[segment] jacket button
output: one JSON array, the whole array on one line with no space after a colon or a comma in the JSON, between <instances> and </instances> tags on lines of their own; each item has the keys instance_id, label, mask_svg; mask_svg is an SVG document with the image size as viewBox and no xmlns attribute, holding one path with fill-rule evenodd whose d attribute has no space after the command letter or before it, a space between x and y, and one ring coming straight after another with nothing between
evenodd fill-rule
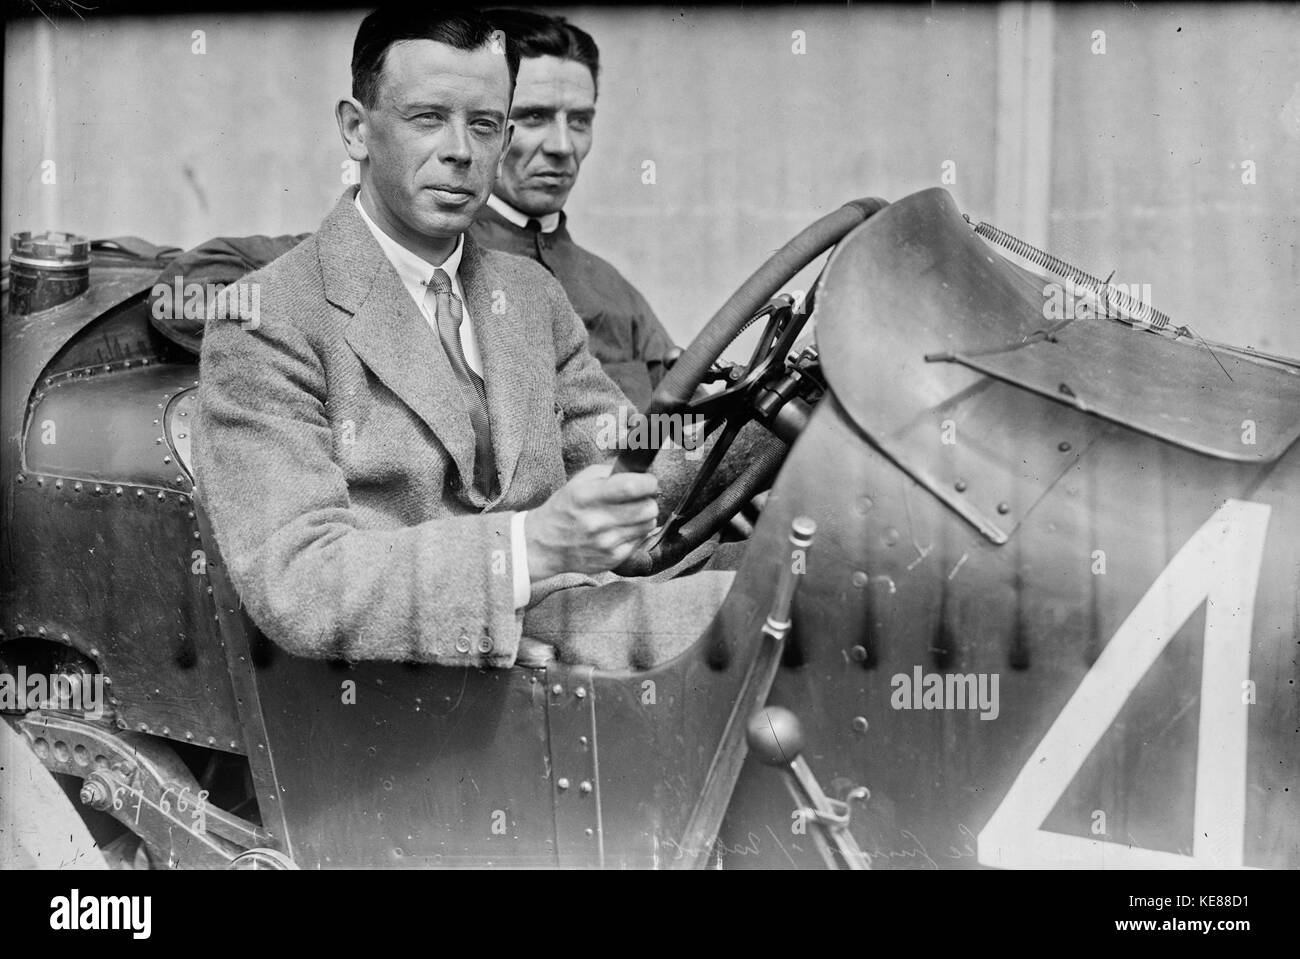
<instances>
[{"instance_id":1,"label":"jacket button","mask_svg":"<svg viewBox=\"0 0 1300 959\"><path fill-rule=\"evenodd\" d=\"M489 635L485 634L478 642L478 651L482 654L487 654L491 652L494 645L493 641Z\"/></svg>"},{"instance_id":2,"label":"jacket button","mask_svg":"<svg viewBox=\"0 0 1300 959\"><path fill-rule=\"evenodd\" d=\"M469 652L471 645L468 635L463 631L456 641L455 647L458 652L463 654Z\"/></svg>"}]
</instances>

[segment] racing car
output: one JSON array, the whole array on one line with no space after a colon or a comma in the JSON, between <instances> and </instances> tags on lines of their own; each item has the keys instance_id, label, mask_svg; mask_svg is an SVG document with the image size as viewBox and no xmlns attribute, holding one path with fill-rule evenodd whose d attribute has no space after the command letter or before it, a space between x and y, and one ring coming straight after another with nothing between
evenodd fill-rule
<instances>
[{"instance_id":1,"label":"racing car","mask_svg":"<svg viewBox=\"0 0 1300 959\"><path fill-rule=\"evenodd\" d=\"M162 868L507 867L661 868L1300 867L1300 361L1206 339L1135 297L963 214L948 191L934 187L896 201L854 200L812 224L757 270L704 326L655 392L653 412L703 416L718 440L660 534L619 569L626 577L654 576L678 564L764 491L763 509L706 630L671 655L595 665L560 655L547 636L527 636L512 669L299 659L262 634L244 611L204 512L191 461L199 369L196 352L155 320L149 298L174 252L127 240L89 243L69 233L13 237L2 336L4 541L0 546L0 669L14 693L42 691L0 702L0 800L12 864ZM714 493L707 482L737 431L754 421L770 435L730 486ZM813 291L799 298L781 292L803 268L829 253ZM747 364L718 363L729 344L756 325L760 335ZM616 469L646 469L651 451L624 451Z\"/></svg>"}]
</instances>

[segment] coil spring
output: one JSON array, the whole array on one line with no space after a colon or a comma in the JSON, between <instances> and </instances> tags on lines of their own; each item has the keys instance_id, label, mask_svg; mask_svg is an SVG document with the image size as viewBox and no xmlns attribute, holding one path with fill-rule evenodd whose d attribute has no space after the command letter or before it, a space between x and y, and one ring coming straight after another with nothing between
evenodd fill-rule
<instances>
[{"instance_id":1,"label":"coil spring","mask_svg":"<svg viewBox=\"0 0 1300 959\"><path fill-rule=\"evenodd\" d=\"M1105 307L1106 318L1128 319L1163 331L1171 322L1170 317L1146 303L1062 260L984 222L980 222L974 229L976 234L1005 248L1044 269L1083 288L1096 290ZM1116 306L1122 315L1112 317L1109 310Z\"/></svg>"}]
</instances>

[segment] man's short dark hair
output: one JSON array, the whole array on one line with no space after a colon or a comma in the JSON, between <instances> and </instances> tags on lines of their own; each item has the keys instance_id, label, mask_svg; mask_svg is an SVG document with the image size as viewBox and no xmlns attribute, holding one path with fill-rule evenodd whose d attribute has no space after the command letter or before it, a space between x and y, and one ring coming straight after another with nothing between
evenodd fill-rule
<instances>
[{"instance_id":1,"label":"man's short dark hair","mask_svg":"<svg viewBox=\"0 0 1300 959\"><path fill-rule=\"evenodd\" d=\"M575 61L589 68L594 84L598 89L599 53L597 45L590 35L561 17L514 9L493 9L484 12L484 16L505 33L518 47L521 58L548 56Z\"/></svg>"},{"instance_id":2,"label":"man's short dark hair","mask_svg":"<svg viewBox=\"0 0 1300 959\"><path fill-rule=\"evenodd\" d=\"M443 43L460 50L471 51L490 46L497 31L505 32L476 9L434 8L432 4L413 6L394 5L374 11L363 20L355 38L351 65L352 75L352 96L368 108L374 105L379 89L386 52L394 43L425 39ZM512 95L517 76L520 57L519 47L507 33L503 43L510 79Z\"/></svg>"}]
</instances>

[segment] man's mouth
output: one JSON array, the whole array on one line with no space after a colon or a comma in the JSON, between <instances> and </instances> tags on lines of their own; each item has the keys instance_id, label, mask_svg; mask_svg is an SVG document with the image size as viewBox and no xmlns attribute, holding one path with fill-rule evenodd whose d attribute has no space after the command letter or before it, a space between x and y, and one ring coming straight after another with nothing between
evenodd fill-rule
<instances>
[{"instance_id":1,"label":"man's mouth","mask_svg":"<svg viewBox=\"0 0 1300 959\"><path fill-rule=\"evenodd\" d=\"M532 174L532 178L548 185L564 185L570 183L573 179L573 174L559 171L541 171L536 173Z\"/></svg>"},{"instance_id":2,"label":"man's mouth","mask_svg":"<svg viewBox=\"0 0 1300 959\"><path fill-rule=\"evenodd\" d=\"M475 192L464 187L434 186L428 188L438 202L444 205L453 206L460 206L464 205L476 196Z\"/></svg>"}]
</instances>

